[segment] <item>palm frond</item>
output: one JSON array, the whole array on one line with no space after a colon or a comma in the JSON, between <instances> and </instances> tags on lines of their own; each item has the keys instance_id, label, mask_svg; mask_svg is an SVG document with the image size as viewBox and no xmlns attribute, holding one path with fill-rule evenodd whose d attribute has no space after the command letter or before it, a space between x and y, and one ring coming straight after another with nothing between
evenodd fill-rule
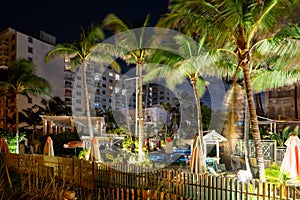
<instances>
[{"instance_id":1,"label":"palm frond","mask_svg":"<svg viewBox=\"0 0 300 200\"><path fill-rule=\"evenodd\" d=\"M111 31L115 34L129 30L131 30L130 29L127 24L123 22L120 18L113 13L111 13L107 15L102 22L102 26L107 29Z\"/></svg>"},{"instance_id":2,"label":"palm frond","mask_svg":"<svg viewBox=\"0 0 300 200\"><path fill-rule=\"evenodd\" d=\"M124 21L123 21L117 16L113 13L111 13L107 15L102 22L102 26L106 29L110 30L111 31L115 34L114 37L116 41L116 44L119 46L129 50L130 52L130 46L138 47L138 41L134 33Z\"/></svg>"},{"instance_id":3,"label":"palm frond","mask_svg":"<svg viewBox=\"0 0 300 200\"><path fill-rule=\"evenodd\" d=\"M207 84L209 84L209 83L205 81L202 77L198 77L196 84L196 89L197 87L198 94L200 98L204 96L203 95L205 94Z\"/></svg>"},{"instance_id":4,"label":"palm frond","mask_svg":"<svg viewBox=\"0 0 300 200\"><path fill-rule=\"evenodd\" d=\"M72 58L80 54L80 51L75 45L71 44L57 44L54 49L50 51L46 54L45 59L46 63L47 63L52 59L57 57L61 57L70 56L68 57Z\"/></svg>"},{"instance_id":5,"label":"palm frond","mask_svg":"<svg viewBox=\"0 0 300 200\"><path fill-rule=\"evenodd\" d=\"M267 90L279 88L284 86L291 85L299 81L300 81L300 75L299 70L288 70L290 71L277 70L273 71L263 68L256 71L256 72L251 79L253 88L255 91L259 92Z\"/></svg>"},{"instance_id":6,"label":"palm frond","mask_svg":"<svg viewBox=\"0 0 300 200\"><path fill-rule=\"evenodd\" d=\"M288 25L290 26L286 26L281 29L275 36L275 38L285 38L300 39L300 29L299 25Z\"/></svg>"},{"instance_id":7,"label":"palm frond","mask_svg":"<svg viewBox=\"0 0 300 200\"><path fill-rule=\"evenodd\" d=\"M186 58L190 58L196 55L198 51L198 45L196 41L195 41L191 38L184 35L179 35L179 34L175 36L174 37L175 41L179 48L180 49L178 49L182 57Z\"/></svg>"}]
</instances>

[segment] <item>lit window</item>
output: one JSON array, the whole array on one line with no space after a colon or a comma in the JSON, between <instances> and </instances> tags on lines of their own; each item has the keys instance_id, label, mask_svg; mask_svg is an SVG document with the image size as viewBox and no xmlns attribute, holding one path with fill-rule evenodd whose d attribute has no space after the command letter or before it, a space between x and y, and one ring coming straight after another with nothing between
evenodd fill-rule
<instances>
[{"instance_id":1,"label":"lit window","mask_svg":"<svg viewBox=\"0 0 300 200\"><path fill-rule=\"evenodd\" d=\"M112 78L113 74L112 72L111 72L109 72L109 76L111 76Z\"/></svg>"},{"instance_id":2,"label":"lit window","mask_svg":"<svg viewBox=\"0 0 300 200\"><path fill-rule=\"evenodd\" d=\"M120 75L118 74L115 75L115 80L120 80Z\"/></svg>"}]
</instances>

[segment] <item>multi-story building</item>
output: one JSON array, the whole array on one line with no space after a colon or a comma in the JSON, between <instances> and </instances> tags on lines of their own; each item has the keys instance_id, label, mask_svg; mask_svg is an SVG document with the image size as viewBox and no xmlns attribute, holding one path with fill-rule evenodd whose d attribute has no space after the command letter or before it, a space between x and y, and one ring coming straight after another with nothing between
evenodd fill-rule
<instances>
[{"instance_id":1,"label":"multi-story building","mask_svg":"<svg viewBox=\"0 0 300 200\"><path fill-rule=\"evenodd\" d=\"M52 89L50 95L51 97L57 96L63 99L64 97L64 89L60 86L64 85L64 63L63 59L59 58L55 59L48 63L45 62L45 56L50 50L54 48L55 41L55 37L46 33L41 30L37 37L28 35L18 31L11 28L8 28L0 32L0 66L5 67L9 67L14 62L19 59L25 59L32 60L36 67L36 75L37 75L45 79L49 82ZM3 121L4 109L7 109L7 115L11 117L15 113L14 106L14 99L8 99L5 105L2 95L0 98L0 128L4 127ZM41 103L42 99L32 96L31 95L29 99L21 96L19 100L19 111L26 108L30 107L35 104L42 105Z\"/></svg>"},{"instance_id":2,"label":"multi-story building","mask_svg":"<svg viewBox=\"0 0 300 200\"><path fill-rule=\"evenodd\" d=\"M300 116L299 117L300 111L300 100L299 102L300 94L300 84L298 83L291 86L285 87L278 89L264 92L264 112L268 118L280 120L280 119L289 120L298 120Z\"/></svg>"},{"instance_id":3,"label":"multi-story building","mask_svg":"<svg viewBox=\"0 0 300 200\"><path fill-rule=\"evenodd\" d=\"M96 116L96 109L116 109L119 110L122 102L118 101L114 104L114 108L112 106L113 99L119 97L117 87L114 86L120 78L120 74L108 68L104 70L104 68L98 64L93 63L89 63L87 69L87 81L89 94L90 104L92 116ZM82 67L77 68L76 72L72 72L67 66L65 69L65 101L68 107L71 109L74 116L85 116L85 102L84 95L83 78Z\"/></svg>"},{"instance_id":4,"label":"multi-story building","mask_svg":"<svg viewBox=\"0 0 300 200\"><path fill-rule=\"evenodd\" d=\"M275 90L266 91L261 94L256 99L257 110L259 115L260 124L265 125L268 130L279 133L286 127L294 128L298 125L300 125L299 117L300 107L299 96L300 98L300 83L295 84L290 86L283 87Z\"/></svg>"},{"instance_id":5,"label":"multi-story building","mask_svg":"<svg viewBox=\"0 0 300 200\"><path fill-rule=\"evenodd\" d=\"M129 117L130 123L135 123L135 115L131 113L135 113L137 108L136 99L137 99L136 92L137 91L136 84L136 78L130 78L115 71L110 68L105 68L99 64L89 63L87 69L87 80L89 92L89 100L91 112L91 116L95 116L97 110L110 110L115 115L122 113L125 116ZM79 66L76 72L72 72L66 64L65 71L65 99L66 103L71 110L74 116L80 116L84 115L85 111L82 68ZM176 96L168 89L158 84L145 84L143 87L143 107L145 114L150 112L148 110L154 105L164 102L171 103ZM155 119L157 111L155 115L150 114L153 122L161 119ZM118 115L113 117L118 118ZM67 59L65 63L68 63ZM126 110L128 111L126 115Z\"/></svg>"}]
</instances>

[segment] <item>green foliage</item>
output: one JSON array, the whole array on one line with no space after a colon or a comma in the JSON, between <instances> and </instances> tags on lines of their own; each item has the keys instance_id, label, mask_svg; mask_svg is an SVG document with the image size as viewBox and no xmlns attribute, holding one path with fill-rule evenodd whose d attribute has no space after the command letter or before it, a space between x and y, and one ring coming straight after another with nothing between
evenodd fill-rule
<instances>
[{"instance_id":1,"label":"green foliage","mask_svg":"<svg viewBox=\"0 0 300 200\"><path fill-rule=\"evenodd\" d=\"M10 132L0 131L0 138L4 138L8 141L7 142L10 153L16 153L16 140L17 142L16 134L14 132ZM19 141L22 141L25 137L25 133L20 133L19 136Z\"/></svg>"},{"instance_id":2,"label":"green foliage","mask_svg":"<svg viewBox=\"0 0 300 200\"><path fill-rule=\"evenodd\" d=\"M286 138L283 134L277 133L269 132L265 134L262 137L265 139L276 140L278 145L278 146L283 147L284 147L284 142Z\"/></svg>"},{"instance_id":3,"label":"green foliage","mask_svg":"<svg viewBox=\"0 0 300 200\"><path fill-rule=\"evenodd\" d=\"M266 177L266 181L278 184L285 184L287 180L289 180L290 179L288 174L284 173L281 173L280 171L280 167L275 164L272 164L270 168L266 168L265 171Z\"/></svg>"},{"instance_id":4,"label":"green foliage","mask_svg":"<svg viewBox=\"0 0 300 200\"><path fill-rule=\"evenodd\" d=\"M289 126L285 127L283 131L282 132L283 136L286 138L292 134L300 135L299 134L300 132L298 124L293 130L289 129L292 127Z\"/></svg>"},{"instance_id":5,"label":"green foliage","mask_svg":"<svg viewBox=\"0 0 300 200\"><path fill-rule=\"evenodd\" d=\"M84 149L80 151L78 157L80 159L86 159L89 154L90 154L90 150L88 149Z\"/></svg>"},{"instance_id":6,"label":"green foliage","mask_svg":"<svg viewBox=\"0 0 300 200\"><path fill-rule=\"evenodd\" d=\"M272 133L274 132L263 133L262 138L266 139L275 140L277 141L278 146L283 147L284 147L284 143L288 137L292 134L294 134L299 135L300 129L299 131L299 126L296 126L292 131L290 126L288 126L283 129L282 133Z\"/></svg>"}]
</instances>

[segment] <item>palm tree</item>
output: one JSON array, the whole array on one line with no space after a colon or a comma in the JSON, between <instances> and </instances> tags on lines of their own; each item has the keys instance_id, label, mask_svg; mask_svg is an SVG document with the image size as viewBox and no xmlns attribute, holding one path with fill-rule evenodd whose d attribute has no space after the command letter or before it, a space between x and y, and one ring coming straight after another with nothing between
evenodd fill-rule
<instances>
[{"instance_id":1,"label":"palm tree","mask_svg":"<svg viewBox=\"0 0 300 200\"><path fill-rule=\"evenodd\" d=\"M165 51L158 50L153 58L154 62L166 64L161 67L154 68L149 70L149 72L146 76L145 80L156 78L166 78L167 85L172 89L174 88L176 84L182 83L187 78L192 86L195 100L196 101L197 117L197 132L200 138L200 148L203 153L203 129L201 107L200 97L204 95L206 88L206 81L204 80L205 76L211 75L210 70L214 64L214 56L209 53L204 47L205 36L202 38L198 44L192 39L186 36L182 35L175 35L174 39L178 47L179 55L168 52L167 55ZM205 167L201 168L205 170Z\"/></svg>"},{"instance_id":2,"label":"palm tree","mask_svg":"<svg viewBox=\"0 0 300 200\"><path fill-rule=\"evenodd\" d=\"M148 49L144 47L147 46L144 33L144 29L147 25L149 21L149 16L148 14L143 25L142 30L140 36L131 31L129 26L114 14L109 14L103 21L103 26L109 30L113 31L115 34L120 33L116 38L116 42L117 48L114 48L114 51L109 52L119 57L123 60L128 64L135 64L137 69L138 87L138 132L139 140L138 144L139 161L142 161L144 156L143 151L144 136L143 131L143 109L142 94L143 82L142 77L143 68ZM149 42L149 40L146 41Z\"/></svg>"},{"instance_id":3,"label":"palm tree","mask_svg":"<svg viewBox=\"0 0 300 200\"><path fill-rule=\"evenodd\" d=\"M19 114L19 119L21 123L24 122L27 124L24 128L28 127L32 128L32 134L33 138L35 134L38 126L41 125L42 125L42 120L41 115L45 114L44 113L44 108L38 105L33 105L32 107L24 109Z\"/></svg>"},{"instance_id":4,"label":"palm tree","mask_svg":"<svg viewBox=\"0 0 300 200\"><path fill-rule=\"evenodd\" d=\"M91 119L89 97L88 91L87 76L87 66L90 61L97 63L111 63L114 69L118 69L118 67L111 57L101 53L100 48L101 50L101 43L105 38L103 30L99 26L93 25L87 31L82 28L80 38L72 43L65 43L57 44L54 49L48 52L45 58L47 63L52 58L59 57L63 57L67 56L70 57L70 65L74 71L78 65L82 63L83 69L83 81L84 89L85 105L85 109L88 125L88 132L91 140L93 137L93 132Z\"/></svg>"},{"instance_id":5,"label":"palm tree","mask_svg":"<svg viewBox=\"0 0 300 200\"><path fill-rule=\"evenodd\" d=\"M44 111L44 114L52 116L56 115L58 116L65 115L69 116L71 115L71 111L66 107L66 103L63 101L62 101L60 97L56 96L49 100L48 105Z\"/></svg>"},{"instance_id":6,"label":"palm tree","mask_svg":"<svg viewBox=\"0 0 300 200\"><path fill-rule=\"evenodd\" d=\"M252 131L255 142L256 154L259 170L259 176L262 181L265 181L264 161L260 134L258 126L258 122L254 103L253 92L251 81L251 74L255 68L251 65L255 50L259 48L268 47L270 51L270 46L262 44L270 44L270 40L266 39L271 37L281 17L289 14L295 4L300 2L295 0L272 0L268 1L258 0L243 0L239 1L233 0L214 0L216 1L204 0L200 1L196 0L184 1L186 0L170 0L170 12L161 18L159 25L169 27L175 28L191 36L198 37L204 34L208 34L210 44L215 48L220 48L235 55L237 62L237 67L242 69L244 78L244 85L246 93ZM275 44L283 46L281 41L277 40Z\"/></svg>"},{"instance_id":7,"label":"palm tree","mask_svg":"<svg viewBox=\"0 0 300 200\"><path fill-rule=\"evenodd\" d=\"M47 97L48 99L48 94L50 90L50 86L48 82L44 79L40 77L35 74L35 66L31 61L24 59L20 59L13 63L8 69L8 80L4 82L0 82L0 85L8 88L8 92L14 97L15 101L16 124L15 125L17 142L17 146L16 153L19 154L19 112L19 95L23 95L28 96L28 94L39 96Z\"/></svg>"}]
</instances>

